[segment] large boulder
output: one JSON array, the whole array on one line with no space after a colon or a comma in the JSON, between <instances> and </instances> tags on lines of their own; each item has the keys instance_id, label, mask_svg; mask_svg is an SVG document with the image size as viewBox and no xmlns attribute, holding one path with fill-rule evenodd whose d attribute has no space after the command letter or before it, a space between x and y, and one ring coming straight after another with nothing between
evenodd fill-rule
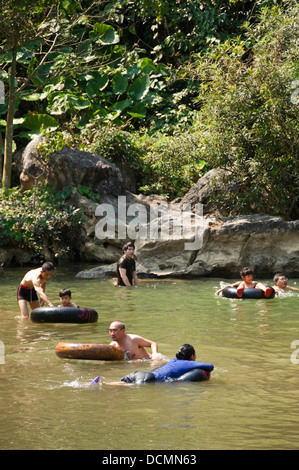
<instances>
[{"instance_id":1,"label":"large boulder","mask_svg":"<svg viewBox=\"0 0 299 470\"><path fill-rule=\"evenodd\" d=\"M0 266L9 266L12 265L20 266L28 264L31 261L32 257L32 253L28 250L26 250L18 248L0 248ZM1 271L1 267L0 267L0 271Z\"/></svg>"},{"instance_id":2,"label":"large boulder","mask_svg":"<svg viewBox=\"0 0 299 470\"><path fill-rule=\"evenodd\" d=\"M174 213L170 217L173 228L168 230L168 221L158 215L152 217L156 207L165 208L166 215L171 213L169 204L164 197L136 195L125 190L120 170L97 154L66 148L51 154L47 165L39 158L38 145L40 138L36 138L27 148L23 156L22 186L30 189L40 177L60 189L70 186L74 187L71 199L72 204L84 212L86 220L83 230L83 242L79 253L81 261L103 264L93 270L92 277L115 274L115 264L121 253L122 245L130 239L135 239L138 274L147 276L180 277L217 276L239 277L239 271L244 266L250 266L254 271L256 276L273 274L278 271L285 271L293 276L299 276L299 221L286 221L278 217L255 215L240 217L221 217L215 208L207 207L206 202L209 194L222 188L225 181L225 175L219 170L213 170L203 177L197 183L176 205L182 208L188 206L193 215L197 206L204 205L203 213L199 218L199 225L196 237L194 237L194 227L186 226L184 219ZM103 203L110 210L111 227L115 226L115 232L107 236L100 236L98 227L105 216L108 225L110 219L98 210ZM99 206L77 192L78 186L85 186L101 196ZM120 201L124 201L125 217L119 217ZM9 264L8 255L0 254L0 261ZM20 255L10 253L11 261ZM89 277L88 270L79 275ZM233 186L227 189L234 191Z\"/></svg>"},{"instance_id":3,"label":"large boulder","mask_svg":"<svg viewBox=\"0 0 299 470\"><path fill-rule=\"evenodd\" d=\"M55 152L49 155L48 172L48 176L47 180L49 184L54 185L58 189L62 189L68 186L84 186L101 195L110 194L117 196L123 191L123 180L119 169L113 164L108 162L98 154L81 151L77 149L72 149L65 147L59 151Z\"/></svg>"},{"instance_id":4,"label":"large boulder","mask_svg":"<svg viewBox=\"0 0 299 470\"><path fill-rule=\"evenodd\" d=\"M239 277L239 272L242 267L248 266L254 271L255 275L266 276L281 271L285 271L296 277L299 273L299 221L286 221L279 217L254 215L240 217L222 218L209 218L209 230L205 232L203 243L192 264L186 268L186 275L199 276L216 276Z\"/></svg>"},{"instance_id":5,"label":"large boulder","mask_svg":"<svg viewBox=\"0 0 299 470\"><path fill-rule=\"evenodd\" d=\"M181 205L186 204L190 204L192 208L197 203L203 204L203 211L204 215L211 214L215 215L220 215L218 207L209 201L210 196L214 195L220 191L235 191L235 185L231 183L229 185L227 182L227 178L230 173L229 171L225 171L221 169L216 168L209 171L203 176L199 178L196 184L190 188L190 190L184 195L180 201Z\"/></svg>"},{"instance_id":6,"label":"large boulder","mask_svg":"<svg viewBox=\"0 0 299 470\"><path fill-rule=\"evenodd\" d=\"M38 182L44 181L46 177L48 172L46 163L40 156L38 146L43 140L45 138L41 135L35 135L33 139L29 142L22 153L21 160L21 166L20 181L22 189L27 190L31 190L35 185Z\"/></svg>"},{"instance_id":7,"label":"large boulder","mask_svg":"<svg viewBox=\"0 0 299 470\"><path fill-rule=\"evenodd\" d=\"M58 151L51 153L47 162L43 159L38 147L43 140L43 135L38 135L26 146L22 154L21 163L21 172L20 177L21 187L26 190L32 189L37 182L43 181L61 190L68 186L78 187L83 185L92 191L102 196L108 194L116 196L120 194L124 190L123 183L123 179L120 170L113 164L107 161L100 155L96 153L91 153L65 147Z\"/></svg>"},{"instance_id":8,"label":"large boulder","mask_svg":"<svg viewBox=\"0 0 299 470\"><path fill-rule=\"evenodd\" d=\"M244 266L248 266L254 270L255 276L272 276L275 272L284 271L294 276L299 276L299 220L287 222L278 217L253 215L244 217L222 218L205 216L202 220L202 226L200 232L201 246L192 250L187 243L188 237L184 236L180 238L164 240L160 239L153 240L135 239L137 263L137 271L140 276L175 277L190 277L188 278L211 276L216 277L239 278L239 271ZM109 266L105 264L96 268L78 273L78 277L101 277L116 274L115 263ZM192 241L192 233L189 233L189 242Z\"/></svg>"}]
</instances>

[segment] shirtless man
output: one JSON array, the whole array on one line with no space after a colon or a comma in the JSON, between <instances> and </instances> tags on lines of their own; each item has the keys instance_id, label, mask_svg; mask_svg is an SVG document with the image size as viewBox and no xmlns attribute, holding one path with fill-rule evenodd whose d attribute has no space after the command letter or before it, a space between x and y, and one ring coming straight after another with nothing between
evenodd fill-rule
<instances>
[{"instance_id":1,"label":"shirtless man","mask_svg":"<svg viewBox=\"0 0 299 470\"><path fill-rule=\"evenodd\" d=\"M125 324L119 321L115 321L110 324L109 331L110 336L112 340L111 345L123 351L128 359L153 359L158 353L158 347L156 342L146 339L138 335L130 334L125 334ZM151 348L152 354L150 355L144 348Z\"/></svg>"},{"instance_id":2,"label":"shirtless man","mask_svg":"<svg viewBox=\"0 0 299 470\"><path fill-rule=\"evenodd\" d=\"M18 289L17 297L21 312L23 318L29 318L29 312L27 303L28 301L32 310L39 307L45 303L50 307L54 307L53 303L49 299L45 293L45 289L46 283L52 276L54 272L54 267L52 263L46 262L39 268L28 271L23 278L20 285ZM38 299L38 295L40 295L41 305Z\"/></svg>"},{"instance_id":3,"label":"shirtless man","mask_svg":"<svg viewBox=\"0 0 299 470\"><path fill-rule=\"evenodd\" d=\"M273 287L275 291L276 295L277 295L280 293L292 291L299 291L299 288L292 287L287 285L288 281L287 277L282 273L276 273L273 279L275 285Z\"/></svg>"}]
</instances>

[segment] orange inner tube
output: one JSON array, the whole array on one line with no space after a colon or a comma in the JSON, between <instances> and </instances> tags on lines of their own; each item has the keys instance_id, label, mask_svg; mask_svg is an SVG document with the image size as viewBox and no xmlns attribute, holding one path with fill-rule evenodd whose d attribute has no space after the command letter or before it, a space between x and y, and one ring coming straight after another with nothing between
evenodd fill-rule
<instances>
[{"instance_id":1,"label":"orange inner tube","mask_svg":"<svg viewBox=\"0 0 299 470\"><path fill-rule=\"evenodd\" d=\"M103 360L110 361L115 360L119 361L124 359L124 352L110 345L106 344L80 343L75 343L61 342L56 345L55 350L56 355L61 358L78 359L99 360Z\"/></svg>"}]
</instances>

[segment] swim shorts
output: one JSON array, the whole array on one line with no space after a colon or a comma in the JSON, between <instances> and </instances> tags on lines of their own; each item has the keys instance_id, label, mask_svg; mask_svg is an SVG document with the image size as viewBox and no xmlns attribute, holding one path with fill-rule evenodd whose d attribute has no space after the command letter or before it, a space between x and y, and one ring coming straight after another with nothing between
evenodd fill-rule
<instances>
[{"instance_id":1,"label":"swim shorts","mask_svg":"<svg viewBox=\"0 0 299 470\"><path fill-rule=\"evenodd\" d=\"M122 382L131 383L136 383L136 384L153 382L156 380L155 376L151 372L143 371L139 371L129 374L121 379Z\"/></svg>"},{"instance_id":2,"label":"swim shorts","mask_svg":"<svg viewBox=\"0 0 299 470\"><path fill-rule=\"evenodd\" d=\"M18 289L17 296L17 300L25 300L29 302L37 301L38 299L38 297L35 289L33 288L31 289L26 287L21 284Z\"/></svg>"}]
</instances>

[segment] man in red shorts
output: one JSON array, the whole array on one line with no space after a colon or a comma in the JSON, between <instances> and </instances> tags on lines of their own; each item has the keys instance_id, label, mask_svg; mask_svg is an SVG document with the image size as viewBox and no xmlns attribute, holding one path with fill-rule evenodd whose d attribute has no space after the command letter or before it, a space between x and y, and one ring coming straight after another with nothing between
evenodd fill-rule
<instances>
[{"instance_id":1,"label":"man in red shorts","mask_svg":"<svg viewBox=\"0 0 299 470\"><path fill-rule=\"evenodd\" d=\"M52 276L54 272L54 267L52 263L46 262L39 268L28 271L23 278L20 285L18 289L17 297L21 312L23 318L29 318L29 312L27 302L29 303L32 310L41 306L38 298L38 294L40 297L41 305L46 304L50 307L54 307L53 303L49 299L45 293L45 289L46 283Z\"/></svg>"}]
</instances>

